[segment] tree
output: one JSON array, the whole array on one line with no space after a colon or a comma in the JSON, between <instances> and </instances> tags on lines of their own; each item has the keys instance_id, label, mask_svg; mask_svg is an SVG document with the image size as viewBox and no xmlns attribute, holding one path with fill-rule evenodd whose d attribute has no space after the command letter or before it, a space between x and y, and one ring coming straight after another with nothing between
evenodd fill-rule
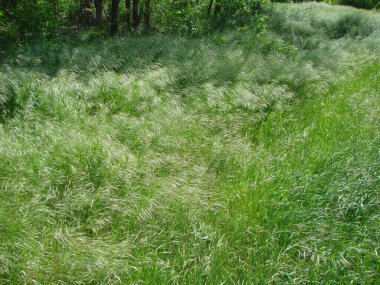
<instances>
[{"instance_id":1,"label":"tree","mask_svg":"<svg viewBox=\"0 0 380 285\"><path fill-rule=\"evenodd\" d=\"M135 30L137 30L139 25L139 1L137 0L133 0L133 26Z\"/></svg>"},{"instance_id":2,"label":"tree","mask_svg":"<svg viewBox=\"0 0 380 285\"><path fill-rule=\"evenodd\" d=\"M207 14L208 18L210 15L213 3L214 0L210 0L208 7Z\"/></svg>"},{"instance_id":3,"label":"tree","mask_svg":"<svg viewBox=\"0 0 380 285\"><path fill-rule=\"evenodd\" d=\"M130 31L131 29L131 0L127 0L125 1L126 13L126 18L127 30Z\"/></svg>"},{"instance_id":4,"label":"tree","mask_svg":"<svg viewBox=\"0 0 380 285\"><path fill-rule=\"evenodd\" d=\"M151 10L150 5L150 0L146 0L145 15L145 25L148 30L151 28L150 17L150 11L151 13L150 8Z\"/></svg>"},{"instance_id":5,"label":"tree","mask_svg":"<svg viewBox=\"0 0 380 285\"><path fill-rule=\"evenodd\" d=\"M95 22L96 26L100 28L103 24L103 5L102 0L94 0L94 4L96 9L96 13Z\"/></svg>"},{"instance_id":6,"label":"tree","mask_svg":"<svg viewBox=\"0 0 380 285\"><path fill-rule=\"evenodd\" d=\"M82 0L80 3L80 20L85 26L89 26L93 24L93 15L91 11L91 9L92 5L90 0Z\"/></svg>"},{"instance_id":7,"label":"tree","mask_svg":"<svg viewBox=\"0 0 380 285\"><path fill-rule=\"evenodd\" d=\"M110 27L110 31L112 36L116 34L118 30L118 14L119 4L120 0L112 0L111 5L110 21L111 23Z\"/></svg>"},{"instance_id":8,"label":"tree","mask_svg":"<svg viewBox=\"0 0 380 285\"><path fill-rule=\"evenodd\" d=\"M214 10L214 14L216 17L219 13L220 14L222 6L219 0L216 0L215 8Z\"/></svg>"}]
</instances>

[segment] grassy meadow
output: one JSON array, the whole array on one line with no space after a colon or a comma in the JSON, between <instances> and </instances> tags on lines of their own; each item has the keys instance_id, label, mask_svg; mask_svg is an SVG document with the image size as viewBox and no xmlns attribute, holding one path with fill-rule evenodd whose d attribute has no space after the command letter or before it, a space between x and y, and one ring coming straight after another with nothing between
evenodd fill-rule
<instances>
[{"instance_id":1,"label":"grassy meadow","mask_svg":"<svg viewBox=\"0 0 380 285\"><path fill-rule=\"evenodd\" d=\"M297 4L276 4L269 12L268 28L259 34L244 29L196 38L162 35L124 36L94 40L90 31L57 43L43 42L21 46L1 61L0 72L0 284L380 284L380 13L318 3Z\"/></svg>"}]
</instances>

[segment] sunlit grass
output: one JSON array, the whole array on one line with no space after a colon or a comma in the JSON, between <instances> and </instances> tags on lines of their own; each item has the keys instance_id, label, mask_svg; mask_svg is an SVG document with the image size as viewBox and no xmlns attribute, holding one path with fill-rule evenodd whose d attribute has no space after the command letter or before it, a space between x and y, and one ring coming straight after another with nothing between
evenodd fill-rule
<instances>
[{"instance_id":1,"label":"sunlit grass","mask_svg":"<svg viewBox=\"0 0 380 285\"><path fill-rule=\"evenodd\" d=\"M0 284L253 284L309 283L324 284L376 284L379 280L379 169L379 101L380 79L378 14L314 3L278 6L277 15L286 22L280 27L274 22L269 31L258 39L247 32L222 34L225 45L217 39L191 39L162 36L123 37L96 42L49 44L26 46L3 62L0 69ZM339 23L353 13L363 18L354 20L362 30L371 26L371 32L347 33L335 38L323 23Z\"/></svg>"}]
</instances>

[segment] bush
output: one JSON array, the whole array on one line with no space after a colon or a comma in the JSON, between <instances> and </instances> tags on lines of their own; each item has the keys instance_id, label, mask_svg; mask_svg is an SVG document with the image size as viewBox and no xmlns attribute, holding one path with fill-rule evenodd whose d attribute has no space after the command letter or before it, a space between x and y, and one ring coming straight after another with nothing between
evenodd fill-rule
<instances>
[{"instance_id":1,"label":"bush","mask_svg":"<svg viewBox=\"0 0 380 285\"><path fill-rule=\"evenodd\" d=\"M55 32L60 25L59 20L59 7L57 3L58 2L45 0L29 1L23 0L17 2L17 5L7 6L4 3L0 4L0 9L5 10L0 16L0 23L3 16L3 22L7 22L7 27L6 31L0 31L7 36L14 36L16 35L23 39L42 36L50 36L55 33Z\"/></svg>"},{"instance_id":2,"label":"bush","mask_svg":"<svg viewBox=\"0 0 380 285\"><path fill-rule=\"evenodd\" d=\"M343 5L347 5L359 8L371 9L375 8L380 7L380 1L378 0L339 0L339 4Z\"/></svg>"},{"instance_id":3,"label":"bush","mask_svg":"<svg viewBox=\"0 0 380 285\"><path fill-rule=\"evenodd\" d=\"M225 0L221 1L221 5L222 9L221 9L219 17L223 24L223 26L227 25L231 25L235 27L246 26L244 25L249 25L256 22L260 15L264 6L268 3L266 0Z\"/></svg>"},{"instance_id":4,"label":"bush","mask_svg":"<svg viewBox=\"0 0 380 285\"><path fill-rule=\"evenodd\" d=\"M172 1L162 1L156 4L154 8L156 12L153 14L155 26L160 30L164 32L178 33L183 34L198 35L217 30L222 30L226 28L232 27L253 26L259 23L262 17L262 9L270 0L224 0L214 1L210 10L209 7L210 1L184 0L174 0Z\"/></svg>"},{"instance_id":5,"label":"bush","mask_svg":"<svg viewBox=\"0 0 380 285\"><path fill-rule=\"evenodd\" d=\"M341 38L347 36L354 38L355 37L365 37L370 35L374 31L374 27L369 21L369 20L361 15L354 13L356 14L351 14L345 15L340 18L334 23L329 23L325 24L325 28L328 36L333 39Z\"/></svg>"},{"instance_id":6,"label":"bush","mask_svg":"<svg viewBox=\"0 0 380 285\"><path fill-rule=\"evenodd\" d=\"M171 1L164 1L157 4L156 10L157 12L153 14L154 22L161 31L166 32L176 33L187 34L195 35L202 34L208 30L207 25L205 14L206 6L206 2L202 1L199 5L198 1L193 0L189 1L181 0L175 0Z\"/></svg>"}]
</instances>

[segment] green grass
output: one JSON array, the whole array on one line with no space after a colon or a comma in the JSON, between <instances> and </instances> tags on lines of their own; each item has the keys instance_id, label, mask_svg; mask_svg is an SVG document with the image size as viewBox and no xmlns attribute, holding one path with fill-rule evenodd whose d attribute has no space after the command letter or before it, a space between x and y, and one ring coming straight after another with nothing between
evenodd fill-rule
<instances>
[{"instance_id":1,"label":"green grass","mask_svg":"<svg viewBox=\"0 0 380 285\"><path fill-rule=\"evenodd\" d=\"M380 216L379 177L380 59L380 17L376 13L315 3L276 5L269 31L258 38L249 32L233 32L204 39L191 39L157 35L109 39L97 42L79 41L24 46L5 59L0 68L0 284L223 284L377 284L380 280Z\"/></svg>"}]
</instances>

